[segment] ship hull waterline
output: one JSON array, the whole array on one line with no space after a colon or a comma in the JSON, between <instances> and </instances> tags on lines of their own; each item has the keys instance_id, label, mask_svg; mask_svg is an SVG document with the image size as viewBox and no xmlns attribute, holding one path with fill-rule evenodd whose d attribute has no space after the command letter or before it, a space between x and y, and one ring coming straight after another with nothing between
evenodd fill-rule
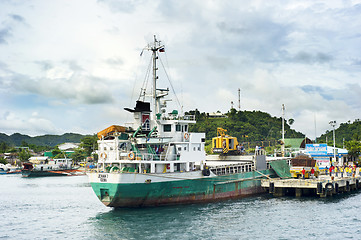
<instances>
[{"instance_id":1,"label":"ship hull waterline","mask_svg":"<svg viewBox=\"0 0 361 240\"><path fill-rule=\"evenodd\" d=\"M120 208L137 207L146 207L172 205L198 203L204 203L230 199L235 199L247 197L265 193L264 189L261 186L261 179L267 177L276 177L275 172L271 169L258 172L254 171L220 176L207 177L196 179L142 183L118 183L90 182L95 193L101 202L108 207Z\"/></svg>"}]
</instances>

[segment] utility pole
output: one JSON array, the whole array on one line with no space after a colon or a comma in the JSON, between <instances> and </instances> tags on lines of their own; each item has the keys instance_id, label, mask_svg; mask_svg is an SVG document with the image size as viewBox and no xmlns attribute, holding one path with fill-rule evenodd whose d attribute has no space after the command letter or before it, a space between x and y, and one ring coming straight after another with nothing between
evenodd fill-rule
<instances>
[{"instance_id":1,"label":"utility pole","mask_svg":"<svg viewBox=\"0 0 361 240\"><path fill-rule=\"evenodd\" d=\"M315 143L317 143L317 139L316 126L316 113L314 113L314 120L315 134Z\"/></svg>"},{"instance_id":2,"label":"utility pole","mask_svg":"<svg viewBox=\"0 0 361 240\"><path fill-rule=\"evenodd\" d=\"M284 132L284 115L285 107L283 103L282 105L282 140L283 144L281 146L282 157L284 157L285 153L285 147Z\"/></svg>"},{"instance_id":3,"label":"utility pole","mask_svg":"<svg viewBox=\"0 0 361 240\"><path fill-rule=\"evenodd\" d=\"M238 88L238 108L239 112L241 108L240 101L240 88Z\"/></svg>"},{"instance_id":4,"label":"utility pole","mask_svg":"<svg viewBox=\"0 0 361 240\"><path fill-rule=\"evenodd\" d=\"M334 157L333 161L336 161L336 156L335 141L335 131L336 121L334 120L332 121L329 122L329 123L333 128L333 151Z\"/></svg>"}]
</instances>

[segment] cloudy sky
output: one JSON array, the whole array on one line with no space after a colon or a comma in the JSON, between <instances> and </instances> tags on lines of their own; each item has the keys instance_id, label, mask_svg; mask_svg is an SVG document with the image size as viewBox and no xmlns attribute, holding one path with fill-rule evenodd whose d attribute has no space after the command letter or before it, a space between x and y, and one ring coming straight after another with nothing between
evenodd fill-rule
<instances>
[{"instance_id":1,"label":"cloudy sky","mask_svg":"<svg viewBox=\"0 0 361 240\"><path fill-rule=\"evenodd\" d=\"M140 58L140 52L152 40L154 35L166 45L166 53L162 55L162 60L178 98L185 110L197 109L202 112L229 111L232 101L238 110L238 88L241 88L241 110L258 110L268 112L273 116L280 117L282 103L286 106L285 117L295 119L293 128L306 134L312 139L330 129L329 120L335 120L339 123L361 119L361 0L327 1L282 1L204 0L200 1L176 0L1 0L0 8L0 132L11 134L17 132L34 136L46 134L62 134L68 132L92 134L113 124L122 124L131 120L131 115L122 109L126 107L133 107L144 79L149 60L149 53L144 53ZM170 85L167 80L160 83L164 88Z\"/></svg>"}]
</instances>

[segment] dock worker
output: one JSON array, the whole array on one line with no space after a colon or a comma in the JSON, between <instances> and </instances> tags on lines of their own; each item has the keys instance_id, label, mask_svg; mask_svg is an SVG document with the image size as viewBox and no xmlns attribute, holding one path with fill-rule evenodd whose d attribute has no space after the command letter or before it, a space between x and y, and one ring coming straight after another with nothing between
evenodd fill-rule
<instances>
[{"instance_id":1,"label":"dock worker","mask_svg":"<svg viewBox=\"0 0 361 240\"><path fill-rule=\"evenodd\" d=\"M341 166L340 169L341 174L341 178L343 178L344 171L344 167Z\"/></svg>"},{"instance_id":2,"label":"dock worker","mask_svg":"<svg viewBox=\"0 0 361 240\"><path fill-rule=\"evenodd\" d=\"M313 180L314 176L315 171L313 167L311 169L311 177Z\"/></svg>"},{"instance_id":3,"label":"dock worker","mask_svg":"<svg viewBox=\"0 0 361 240\"><path fill-rule=\"evenodd\" d=\"M302 171L303 179L305 179L305 171L304 167Z\"/></svg>"},{"instance_id":4,"label":"dock worker","mask_svg":"<svg viewBox=\"0 0 361 240\"><path fill-rule=\"evenodd\" d=\"M348 168L347 164L344 168L344 170L347 177L348 175Z\"/></svg>"}]
</instances>

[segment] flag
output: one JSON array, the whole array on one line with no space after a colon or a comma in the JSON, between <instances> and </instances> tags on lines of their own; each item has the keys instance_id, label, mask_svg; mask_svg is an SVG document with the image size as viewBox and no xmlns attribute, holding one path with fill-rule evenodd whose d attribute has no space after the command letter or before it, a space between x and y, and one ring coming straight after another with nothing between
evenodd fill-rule
<instances>
[{"instance_id":1,"label":"flag","mask_svg":"<svg viewBox=\"0 0 361 240\"><path fill-rule=\"evenodd\" d=\"M159 52L165 52L165 51L164 47L163 47L159 49Z\"/></svg>"}]
</instances>

